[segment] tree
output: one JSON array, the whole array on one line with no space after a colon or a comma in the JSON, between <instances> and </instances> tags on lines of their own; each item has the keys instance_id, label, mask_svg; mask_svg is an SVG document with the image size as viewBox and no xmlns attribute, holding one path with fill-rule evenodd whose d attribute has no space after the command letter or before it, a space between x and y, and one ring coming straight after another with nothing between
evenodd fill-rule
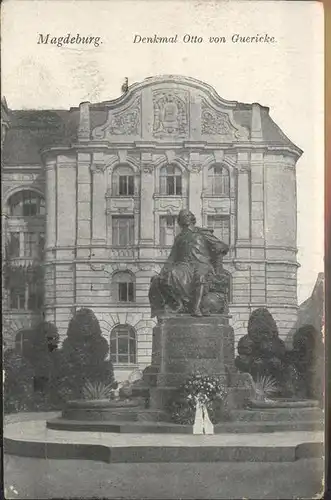
<instances>
[{"instance_id":1,"label":"tree","mask_svg":"<svg viewBox=\"0 0 331 500\"><path fill-rule=\"evenodd\" d=\"M112 362L106 360L109 350L108 342L102 335L101 329L98 320L92 310L85 308L78 310L68 325L67 336L63 343L60 353L60 372L61 374L59 382L62 395L65 399L82 397L82 389L86 382L104 382L108 384L113 383L114 380Z\"/></svg>"},{"instance_id":2,"label":"tree","mask_svg":"<svg viewBox=\"0 0 331 500\"><path fill-rule=\"evenodd\" d=\"M273 317L267 308L259 308L254 310L250 316L248 324L248 335L254 342L258 342L264 340L270 340L278 337L278 330L277 325Z\"/></svg>"},{"instance_id":3,"label":"tree","mask_svg":"<svg viewBox=\"0 0 331 500\"><path fill-rule=\"evenodd\" d=\"M265 308L258 308L252 312L248 324L248 333L240 339L237 349L238 355L235 360L235 365L240 371L250 373L255 381L259 378L264 377L272 377L276 381L279 388L279 392L284 396L292 396L294 389L294 381L295 375L290 364L284 341L279 338L277 325L271 313Z\"/></svg>"},{"instance_id":4,"label":"tree","mask_svg":"<svg viewBox=\"0 0 331 500\"><path fill-rule=\"evenodd\" d=\"M31 409L33 396L33 384L34 370L30 363L14 349L7 349L4 353L3 363L4 373L4 409L5 413L24 411Z\"/></svg>"}]
</instances>

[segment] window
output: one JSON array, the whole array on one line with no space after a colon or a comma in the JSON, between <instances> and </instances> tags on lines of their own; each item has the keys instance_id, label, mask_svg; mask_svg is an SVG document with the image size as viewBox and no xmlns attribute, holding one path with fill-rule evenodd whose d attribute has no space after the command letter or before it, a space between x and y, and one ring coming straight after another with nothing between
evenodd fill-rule
<instances>
[{"instance_id":1,"label":"window","mask_svg":"<svg viewBox=\"0 0 331 500\"><path fill-rule=\"evenodd\" d=\"M230 221L228 216L218 215L208 216L207 222L208 228L213 229L215 236L228 245L230 241Z\"/></svg>"},{"instance_id":2,"label":"window","mask_svg":"<svg viewBox=\"0 0 331 500\"><path fill-rule=\"evenodd\" d=\"M44 250L45 242L45 237L44 233L34 232L10 232L8 240L8 258L17 258L21 257L34 258L41 258Z\"/></svg>"},{"instance_id":3,"label":"window","mask_svg":"<svg viewBox=\"0 0 331 500\"><path fill-rule=\"evenodd\" d=\"M34 232L24 232L24 257L35 257L39 256L40 251L39 246L39 234Z\"/></svg>"},{"instance_id":4,"label":"window","mask_svg":"<svg viewBox=\"0 0 331 500\"><path fill-rule=\"evenodd\" d=\"M32 191L28 191L24 190L17 193L11 196L8 202L11 216L28 216L45 215L45 201L43 197L36 193Z\"/></svg>"},{"instance_id":5,"label":"window","mask_svg":"<svg viewBox=\"0 0 331 500\"><path fill-rule=\"evenodd\" d=\"M43 306L43 295L40 290L40 288L34 283L30 283L32 284L28 284L27 303L27 309L29 310L36 311L42 308Z\"/></svg>"},{"instance_id":6,"label":"window","mask_svg":"<svg viewBox=\"0 0 331 500\"><path fill-rule=\"evenodd\" d=\"M135 302L135 288L134 277L128 272L117 272L113 277L113 292L114 292L113 296L115 301L120 302Z\"/></svg>"},{"instance_id":7,"label":"window","mask_svg":"<svg viewBox=\"0 0 331 500\"><path fill-rule=\"evenodd\" d=\"M112 216L112 242L113 246L126 246L134 244L134 216Z\"/></svg>"},{"instance_id":8,"label":"window","mask_svg":"<svg viewBox=\"0 0 331 500\"><path fill-rule=\"evenodd\" d=\"M136 335L134 330L131 326L127 325L118 325L111 331L110 342L110 350L111 362L119 364L136 364Z\"/></svg>"},{"instance_id":9,"label":"window","mask_svg":"<svg viewBox=\"0 0 331 500\"><path fill-rule=\"evenodd\" d=\"M20 286L22 287L12 288L9 292L9 307L10 309L19 310L23 310L25 309L26 299L26 290L24 286Z\"/></svg>"},{"instance_id":10,"label":"window","mask_svg":"<svg viewBox=\"0 0 331 500\"><path fill-rule=\"evenodd\" d=\"M229 178L229 174L228 170L224 167L220 166L214 166L209 169L208 178L208 183L209 193L213 195L229 196L230 191Z\"/></svg>"},{"instance_id":11,"label":"window","mask_svg":"<svg viewBox=\"0 0 331 500\"><path fill-rule=\"evenodd\" d=\"M130 167L126 166L120 166L114 170L113 175L113 194L116 196L134 196L134 172Z\"/></svg>"},{"instance_id":12,"label":"window","mask_svg":"<svg viewBox=\"0 0 331 500\"><path fill-rule=\"evenodd\" d=\"M175 166L166 166L161 169L160 174L160 194L169 196L174 195L182 195L182 173L179 167Z\"/></svg>"},{"instance_id":13,"label":"window","mask_svg":"<svg viewBox=\"0 0 331 500\"><path fill-rule=\"evenodd\" d=\"M8 256L14 258L19 258L20 256L20 233L18 232L11 232L10 234L9 232L8 252Z\"/></svg>"},{"instance_id":14,"label":"window","mask_svg":"<svg viewBox=\"0 0 331 500\"><path fill-rule=\"evenodd\" d=\"M176 222L176 216L169 215L167 216L160 216L160 246L172 246L174 242L175 237L179 229Z\"/></svg>"},{"instance_id":15,"label":"window","mask_svg":"<svg viewBox=\"0 0 331 500\"><path fill-rule=\"evenodd\" d=\"M34 283L29 283L23 284L17 286L13 286L9 291L8 297L9 301L9 309L16 310L25 310L36 311L40 310L43 306L43 292L42 288L38 285Z\"/></svg>"}]
</instances>

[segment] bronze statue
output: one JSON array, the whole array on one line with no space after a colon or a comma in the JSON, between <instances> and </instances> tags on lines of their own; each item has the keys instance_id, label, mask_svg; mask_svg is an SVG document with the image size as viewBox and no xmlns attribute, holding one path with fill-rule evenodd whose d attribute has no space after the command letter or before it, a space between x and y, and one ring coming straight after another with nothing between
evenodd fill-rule
<instances>
[{"instance_id":1,"label":"bronze statue","mask_svg":"<svg viewBox=\"0 0 331 500\"><path fill-rule=\"evenodd\" d=\"M189 210L180 210L177 221L181 229L180 233L176 236L172 249L167 261L163 267L160 274L151 279L149 295L152 317L161 317L170 313L181 314L191 314L195 316L203 316L212 313L226 313L229 287L229 275L223 268L223 257L228 251L228 245L222 242L214 236L212 230L194 226L196 222L195 216Z\"/></svg>"}]
</instances>

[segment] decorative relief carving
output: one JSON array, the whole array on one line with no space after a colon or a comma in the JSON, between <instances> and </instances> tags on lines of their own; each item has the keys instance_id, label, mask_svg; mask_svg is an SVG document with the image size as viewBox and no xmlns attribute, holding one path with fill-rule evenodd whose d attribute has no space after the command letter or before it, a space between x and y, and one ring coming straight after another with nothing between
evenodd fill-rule
<instances>
[{"instance_id":1,"label":"decorative relief carving","mask_svg":"<svg viewBox=\"0 0 331 500\"><path fill-rule=\"evenodd\" d=\"M93 139L108 139L112 136L117 135L132 135L136 136L141 134L141 99L139 95L136 98L128 109L119 111L109 111L107 120L105 124L94 129L92 135Z\"/></svg>"},{"instance_id":2,"label":"decorative relief carving","mask_svg":"<svg viewBox=\"0 0 331 500\"><path fill-rule=\"evenodd\" d=\"M132 214L133 211L134 213L135 205L135 200L131 197L122 198L118 197L114 197L110 194L109 196L108 192L106 196L107 200L107 213L125 213Z\"/></svg>"},{"instance_id":3,"label":"decorative relief carving","mask_svg":"<svg viewBox=\"0 0 331 500\"><path fill-rule=\"evenodd\" d=\"M221 135L230 140L237 139L248 139L248 132L245 128L240 126L236 127L231 121L230 117L228 113L217 110L211 107L205 99L202 99L201 106L201 129L202 135Z\"/></svg>"},{"instance_id":4,"label":"decorative relief carving","mask_svg":"<svg viewBox=\"0 0 331 500\"><path fill-rule=\"evenodd\" d=\"M169 211L176 212L176 213L182 208L184 204L182 199L173 199L169 200L165 199L157 199L155 205L156 210L163 211Z\"/></svg>"},{"instance_id":5,"label":"decorative relief carving","mask_svg":"<svg viewBox=\"0 0 331 500\"><path fill-rule=\"evenodd\" d=\"M189 95L187 91L176 91L168 89L158 90L153 92L154 121L153 128L153 134L155 137L166 136L185 137L188 133L189 125Z\"/></svg>"},{"instance_id":6,"label":"decorative relief carving","mask_svg":"<svg viewBox=\"0 0 331 500\"><path fill-rule=\"evenodd\" d=\"M4 180L17 181L33 181L37 178L37 174L28 173L22 174L24 173L20 173L8 174L6 173L4 177Z\"/></svg>"},{"instance_id":7,"label":"decorative relief carving","mask_svg":"<svg viewBox=\"0 0 331 500\"><path fill-rule=\"evenodd\" d=\"M159 264L141 264L143 265L139 265L139 271L143 271L150 272L157 274L159 274L161 270L162 266Z\"/></svg>"},{"instance_id":8,"label":"decorative relief carving","mask_svg":"<svg viewBox=\"0 0 331 500\"><path fill-rule=\"evenodd\" d=\"M145 174L149 174L149 175L153 173L154 171L154 165L151 163L145 163L142 165L142 169Z\"/></svg>"},{"instance_id":9,"label":"decorative relief carving","mask_svg":"<svg viewBox=\"0 0 331 500\"><path fill-rule=\"evenodd\" d=\"M91 166L91 170L92 174L98 174L103 173L105 169L105 165L100 163L100 164L93 163Z\"/></svg>"},{"instance_id":10,"label":"decorative relief carving","mask_svg":"<svg viewBox=\"0 0 331 500\"><path fill-rule=\"evenodd\" d=\"M224 135L232 137L233 135L233 128L230 123L228 114L223 112L217 111L210 107L205 100L202 100L201 105L201 130L203 135Z\"/></svg>"},{"instance_id":11,"label":"decorative relief carving","mask_svg":"<svg viewBox=\"0 0 331 500\"><path fill-rule=\"evenodd\" d=\"M201 172L202 168L201 164L191 164L189 168L190 172L193 173L199 174Z\"/></svg>"}]
</instances>

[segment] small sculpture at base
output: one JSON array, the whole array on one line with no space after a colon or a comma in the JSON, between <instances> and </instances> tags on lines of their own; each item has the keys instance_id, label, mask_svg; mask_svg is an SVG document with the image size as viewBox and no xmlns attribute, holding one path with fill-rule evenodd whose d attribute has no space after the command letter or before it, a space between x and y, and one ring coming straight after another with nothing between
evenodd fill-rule
<instances>
[{"instance_id":1,"label":"small sculpture at base","mask_svg":"<svg viewBox=\"0 0 331 500\"><path fill-rule=\"evenodd\" d=\"M160 274L152 278L150 287L149 296L151 307L152 317L161 317L170 313L185 314L190 314L194 316L201 316L213 314L221 314L227 312L229 285L229 274L223 268L223 257L228 253L228 245L224 243L215 237L212 230L195 226L196 220L194 215L189 210L181 210L177 220L181 230L175 239L170 255Z\"/></svg>"}]
</instances>

